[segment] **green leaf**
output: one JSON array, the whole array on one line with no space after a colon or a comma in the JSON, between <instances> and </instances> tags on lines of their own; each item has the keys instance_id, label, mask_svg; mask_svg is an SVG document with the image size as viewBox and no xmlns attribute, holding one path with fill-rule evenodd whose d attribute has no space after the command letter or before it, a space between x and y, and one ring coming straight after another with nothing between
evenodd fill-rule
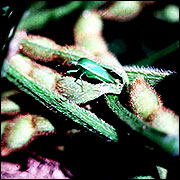
<instances>
[{"instance_id":1,"label":"green leaf","mask_svg":"<svg viewBox=\"0 0 180 180\"><path fill-rule=\"evenodd\" d=\"M138 75L142 75L148 83L149 84L152 86L155 86L156 85L161 81L168 76L175 74L176 74L176 72L168 70L164 70L151 67L147 67L131 66L123 66L123 67L127 74L130 82L133 82L134 80L137 76Z\"/></svg>"},{"instance_id":2,"label":"green leaf","mask_svg":"<svg viewBox=\"0 0 180 180\"><path fill-rule=\"evenodd\" d=\"M77 104L85 103L89 101L93 100L104 94L108 93L119 94L121 93L122 87L118 85L112 83L108 83L92 84L85 81L78 79L76 82L76 79L72 77L60 77L59 75L59 79L58 82L56 86L56 89L59 93L60 94L65 97L71 102L73 102Z\"/></svg>"},{"instance_id":3,"label":"green leaf","mask_svg":"<svg viewBox=\"0 0 180 180\"><path fill-rule=\"evenodd\" d=\"M23 18L20 23L18 27L18 29L24 29L28 31L32 30L36 30L41 29L50 21L52 20L55 21L65 16L70 14L71 13L75 10L81 7L82 2L80 1L76 1L65 4L65 5L50 9L40 9L39 7L34 7L38 9L39 8L39 11L35 10L36 12L33 11L31 7L31 11L27 10L25 13ZM39 1L38 4L37 6L39 6ZM33 6L35 6L34 3ZM28 14L30 15L25 15Z\"/></svg>"},{"instance_id":4,"label":"green leaf","mask_svg":"<svg viewBox=\"0 0 180 180\"><path fill-rule=\"evenodd\" d=\"M115 142L119 141L118 140L118 137L116 131L112 126L100 119L94 114L89 111L82 108L81 108L75 104L70 102L65 98L61 96L55 95L57 94L49 90L27 78L21 74L14 68L6 62L4 63L7 65L4 65L5 69L4 71L4 75L7 79L11 81L22 90L33 97L48 108L53 110L56 113L63 114L70 119L86 128L90 131L95 133L100 136L105 138L107 140L111 140Z\"/></svg>"},{"instance_id":5,"label":"green leaf","mask_svg":"<svg viewBox=\"0 0 180 180\"><path fill-rule=\"evenodd\" d=\"M78 104L85 103L89 101L93 100L106 93L120 94L122 89L122 84L120 83L114 84L116 83L108 83L92 84L83 80L72 78L74 77L65 76L53 71L53 70L44 66L34 63L28 58L19 54L14 55L16 56L11 57L9 61L12 66L14 67L21 73L27 77L31 78L36 82L55 93L64 97L69 101Z\"/></svg>"}]
</instances>

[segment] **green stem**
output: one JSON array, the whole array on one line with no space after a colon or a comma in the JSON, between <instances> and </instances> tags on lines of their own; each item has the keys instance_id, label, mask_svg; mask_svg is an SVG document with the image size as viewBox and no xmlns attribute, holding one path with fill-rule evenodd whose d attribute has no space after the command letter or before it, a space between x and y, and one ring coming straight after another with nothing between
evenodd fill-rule
<instances>
[{"instance_id":1,"label":"green stem","mask_svg":"<svg viewBox=\"0 0 180 180\"><path fill-rule=\"evenodd\" d=\"M26 17L23 18L18 27L18 29L22 29L31 30L40 29L44 27L50 20L54 20L54 21L59 19L67 15L72 13L75 10L81 7L82 3L81 1L74 1L69 3L64 5L65 6L60 6L53 9L42 9L38 11L35 13L31 10L30 14Z\"/></svg>"},{"instance_id":2,"label":"green stem","mask_svg":"<svg viewBox=\"0 0 180 180\"><path fill-rule=\"evenodd\" d=\"M175 42L169 46L163 49L153 53L146 58L139 61L134 64L138 65L151 65L157 60L177 50L178 50L179 46L179 41L177 41Z\"/></svg>"}]
</instances>

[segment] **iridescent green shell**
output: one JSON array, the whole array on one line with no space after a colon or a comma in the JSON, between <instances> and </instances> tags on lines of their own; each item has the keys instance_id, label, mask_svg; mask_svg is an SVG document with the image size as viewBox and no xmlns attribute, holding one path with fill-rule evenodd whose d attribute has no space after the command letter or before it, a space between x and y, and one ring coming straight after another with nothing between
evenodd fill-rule
<instances>
[{"instance_id":1,"label":"iridescent green shell","mask_svg":"<svg viewBox=\"0 0 180 180\"><path fill-rule=\"evenodd\" d=\"M103 68L95 62L87 58L82 58L77 61L72 60L71 63L77 66L78 69L84 72L87 76L87 77L97 79L101 81L109 83L113 83L115 82L113 77Z\"/></svg>"}]
</instances>

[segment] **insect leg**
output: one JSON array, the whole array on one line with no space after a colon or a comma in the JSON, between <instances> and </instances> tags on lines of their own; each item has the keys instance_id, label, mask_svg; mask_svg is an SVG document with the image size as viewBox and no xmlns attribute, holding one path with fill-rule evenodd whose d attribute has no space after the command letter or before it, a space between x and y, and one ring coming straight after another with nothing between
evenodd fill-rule
<instances>
[{"instance_id":1,"label":"insect leg","mask_svg":"<svg viewBox=\"0 0 180 180\"><path fill-rule=\"evenodd\" d=\"M91 75L86 74L87 77L89 78L96 79L102 82L106 82L97 76Z\"/></svg>"},{"instance_id":2,"label":"insect leg","mask_svg":"<svg viewBox=\"0 0 180 180\"><path fill-rule=\"evenodd\" d=\"M86 73L83 72L79 77L79 79L83 80L82 79L82 76Z\"/></svg>"},{"instance_id":3,"label":"insect leg","mask_svg":"<svg viewBox=\"0 0 180 180\"><path fill-rule=\"evenodd\" d=\"M77 79L76 77L75 83L79 78L81 80L81 84L77 83L81 86L83 92L83 87L82 76L86 73L83 72Z\"/></svg>"},{"instance_id":4,"label":"insect leg","mask_svg":"<svg viewBox=\"0 0 180 180\"><path fill-rule=\"evenodd\" d=\"M68 74L74 72L78 72L78 70L70 70L66 72Z\"/></svg>"}]
</instances>

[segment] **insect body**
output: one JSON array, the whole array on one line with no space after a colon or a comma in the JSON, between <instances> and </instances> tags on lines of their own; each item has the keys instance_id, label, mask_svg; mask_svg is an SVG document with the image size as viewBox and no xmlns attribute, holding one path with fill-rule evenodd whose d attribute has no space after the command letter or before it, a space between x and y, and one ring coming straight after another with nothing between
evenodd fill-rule
<instances>
[{"instance_id":1,"label":"insect body","mask_svg":"<svg viewBox=\"0 0 180 180\"><path fill-rule=\"evenodd\" d=\"M82 58L77 61L73 60L70 60L72 61L70 62L78 68L78 70L72 70L68 72L78 72L76 71L81 70L83 72L80 77L81 78L84 73L87 77L92 78L99 80L103 82L111 83L115 83L115 81L113 77L103 68L93 61L87 58Z\"/></svg>"}]
</instances>

